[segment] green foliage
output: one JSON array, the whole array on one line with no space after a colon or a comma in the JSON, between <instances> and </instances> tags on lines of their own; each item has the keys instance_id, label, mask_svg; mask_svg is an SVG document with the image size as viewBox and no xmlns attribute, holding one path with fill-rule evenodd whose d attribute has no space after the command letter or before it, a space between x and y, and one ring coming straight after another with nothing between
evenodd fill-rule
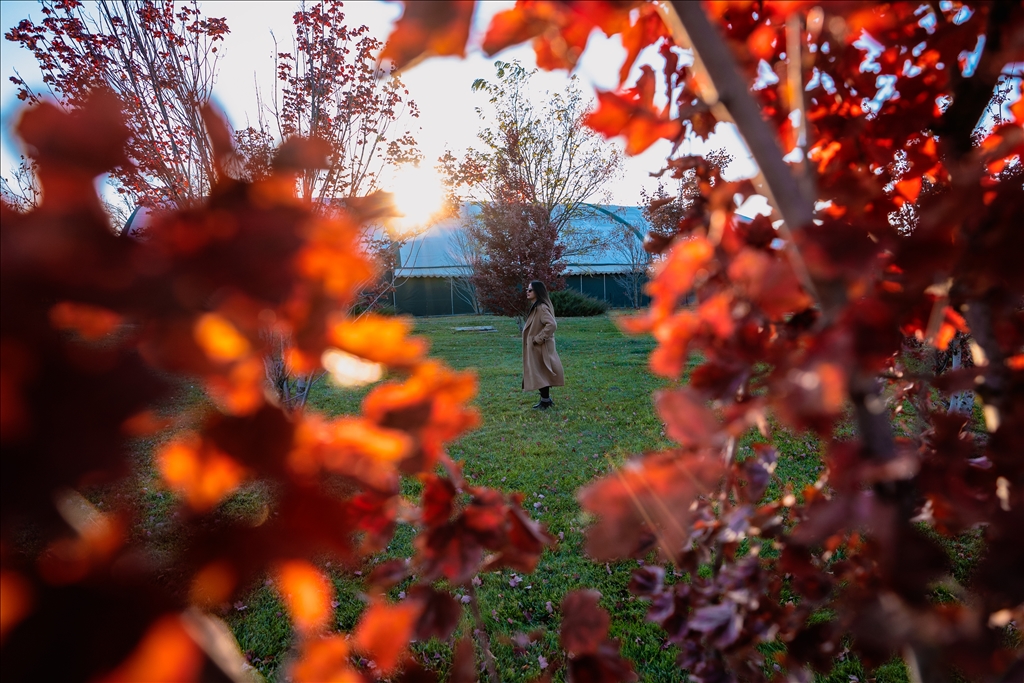
<instances>
[{"instance_id":1,"label":"green foliage","mask_svg":"<svg viewBox=\"0 0 1024 683\"><path fill-rule=\"evenodd\" d=\"M609 306L607 302L588 296L569 289L549 292L557 317L589 317L602 315L607 312Z\"/></svg>"}]
</instances>

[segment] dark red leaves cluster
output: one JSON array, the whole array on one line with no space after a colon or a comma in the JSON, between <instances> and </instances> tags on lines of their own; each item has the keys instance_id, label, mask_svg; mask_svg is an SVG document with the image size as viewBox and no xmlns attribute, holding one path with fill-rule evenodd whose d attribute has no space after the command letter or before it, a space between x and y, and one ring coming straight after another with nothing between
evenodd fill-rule
<instances>
[{"instance_id":1,"label":"dark red leaves cluster","mask_svg":"<svg viewBox=\"0 0 1024 683\"><path fill-rule=\"evenodd\" d=\"M580 682L613 683L638 680L630 663L619 655L619 642L608 637L610 621L608 613L599 606L600 593L593 590L577 590L566 594L561 606L563 617L560 634L560 644L569 656L569 680Z\"/></svg>"},{"instance_id":2,"label":"dark red leaves cluster","mask_svg":"<svg viewBox=\"0 0 1024 683\"><path fill-rule=\"evenodd\" d=\"M1010 674L1022 665L1000 640L999 630L1021 611L1012 573L1020 568L1022 498L1021 436L1024 283L1016 256L1024 252L1020 86L1004 73L1020 52L1024 13L1018 3L914 4L773 2L717 2L704 8L740 66L735 76L751 91L794 169L812 221L778 230L773 217L737 217L736 204L756 192L751 182L726 183L713 165L686 157L670 159L666 170L697 183L701 193L679 214L678 224L651 236L647 248L661 256L647 289L653 301L647 313L620 322L628 332L649 332L659 343L650 360L654 372L678 380L688 370L688 388L664 391L655 399L667 433L681 448L641 458L580 493L583 506L598 517L588 536L588 551L597 559L640 557L656 548L678 567L713 566L710 576L666 587L661 570L648 567L639 571L632 587L652 601L650 614L682 648L681 663L695 680L761 679L776 663L762 661L757 643L781 638L788 651L777 663L793 669L829 670L846 634L869 667L906 648L926 667L953 667L981 678ZM494 21L485 44L489 51L532 39L543 68L572 68L593 27L622 35L627 52L617 93L601 92L588 123L607 137L622 136L628 153L639 153L661 138L679 140L684 132L706 137L716 124L711 108L747 105L701 100L712 91L699 67L680 66L681 54L659 13L645 5L594 3L587 19L572 23L580 3L520 2ZM768 417L827 441L826 470L817 484L757 508L773 476L776 452L769 444L741 453L738 438L753 425L769 441ZM914 525L928 523L941 535L979 528L991 553L971 577L964 602L937 606L926 597L948 569L941 548ZM648 66L633 85L626 84L640 50L657 45L665 59L663 100L654 97L659 80ZM936 351L955 355L959 369L939 379L925 369ZM978 416L958 413L956 397L966 390L977 396ZM812 626L807 617L827 603L838 616ZM855 424L855 437L835 438L844 420ZM739 540L749 543L751 555L736 555Z\"/></svg>"},{"instance_id":3,"label":"dark red leaves cluster","mask_svg":"<svg viewBox=\"0 0 1024 683\"><path fill-rule=\"evenodd\" d=\"M457 508L457 492L451 481L435 476L426 476L421 515L427 531L417 539L422 574L427 581L444 577L455 583L464 583L483 570L509 568L524 572L533 572L545 547L553 543L554 539L522 510L522 494L505 495L495 490L478 487L468 487L465 492L470 499Z\"/></svg>"},{"instance_id":4,"label":"dark red leaves cluster","mask_svg":"<svg viewBox=\"0 0 1024 683\"><path fill-rule=\"evenodd\" d=\"M93 177L124 161L125 132L116 101L102 92L68 114L46 104L24 111L18 126L38 164L45 202L31 213L19 214L2 204L2 323L0 327L3 459L2 630L5 678L198 680L208 652L223 650L222 669L241 667L240 654L208 640L225 628L212 615L260 581L269 579L281 596L296 635L295 680L363 680L353 658L369 658L382 673L402 667L410 639L449 638L462 613L454 597L429 586L435 577L463 582L493 567L532 571L551 537L523 511L521 497L470 487L465 503L456 493L464 484L444 445L477 425L475 376L425 359L426 343L411 337L409 323L370 315L353 321L344 315L375 266L359 247L361 227L350 214L327 218L294 196L294 161L252 182L222 177L201 206L161 214L142 242L119 237L110 229L96 193ZM152 457L163 483L180 500L174 531L184 540L171 567L148 557L130 502L99 508L77 492L114 484L127 471L130 439L168 426L152 409L178 389L183 377L201 384L214 405L199 414L178 416ZM400 498L399 473L421 476L427 482L420 521L424 529L408 599L394 605L378 594L350 637L333 632L332 589L322 558L347 565L387 546L406 503ZM391 371L391 379L368 393L360 415L326 416L283 409L269 389L264 364L273 338L293 341L283 354L294 367L309 372L331 354ZM221 503L250 480L272 483L273 498L254 520L230 520L217 513ZM409 577L409 566L380 566L368 581L377 591ZM69 657L53 658L51 643L75 641ZM112 620L100 631L81 621L102 612ZM348 364L327 367L345 382ZM219 136L218 154L229 155L228 137ZM432 474L440 463L451 475ZM37 540L25 546L27 528Z\"/></svg>"}]
</instances>

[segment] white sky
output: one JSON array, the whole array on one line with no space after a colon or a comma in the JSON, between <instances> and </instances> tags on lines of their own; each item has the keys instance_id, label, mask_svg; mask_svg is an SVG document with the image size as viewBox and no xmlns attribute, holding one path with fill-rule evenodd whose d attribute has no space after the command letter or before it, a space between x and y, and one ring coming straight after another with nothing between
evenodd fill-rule
<instances>
[{"instance_id":1,"label":"white sky","mask_svg":"<svg viewBox=\"0 0 1024 683\"><path fill-rule=\"evenodd\" d=\"M430 58L402 74L412 99L418 104L421 114L413 129L426 162L432 163L448 148L456 154L477 142L476 136L481 124L473 108L487 104L484 94L471 92L471 83L477 78L494 78L493 59L487 58L477 47L492 16L514 2L478 2L467 58ZM200 5L207 16L225 17L231 31L222 44L218 78L213 94L235 128L243 128L257 118L254 78L266 96L273 86L273 31L283 49L290 49L292 18L299 2L241 2L207 1ZM4 39L0 44L2 82L0 94L3 134L0 150L0 169L5 177L20 152L10 135L10 126L17 107L16 89L9 79L15 69L38 90L41 84L38 70L29 52ZM585 94L590 96L595 88L614 89L625 52L618 37L610 38L595 30L576 70ZM648 174L661 168L671 145L663 140L641 155L626 159L622 177L608 187L610 203L635 206L640 200L640 189L654 190L658 181ZM366 24L374 35L385 40L402 9L398 2L346 2L345 13L351 25ZM701 141L683 143L687 152L726 146L737 159L726 172L729 177L753 176L754 166L732 125L721 126L706 144ZM42 17L38 3L3 0L0 4L0 27L5 32L28 15L37 21ZM517 59L529 68L536 66L532 47L527 43L494 56L505 61ZM568 76L565 71L538 73L536 86L553 91L564 89ZM646 62L660 69L661 61L655 50L649 49L637 60L630 84Z\"/></svg>"}]
</instances>

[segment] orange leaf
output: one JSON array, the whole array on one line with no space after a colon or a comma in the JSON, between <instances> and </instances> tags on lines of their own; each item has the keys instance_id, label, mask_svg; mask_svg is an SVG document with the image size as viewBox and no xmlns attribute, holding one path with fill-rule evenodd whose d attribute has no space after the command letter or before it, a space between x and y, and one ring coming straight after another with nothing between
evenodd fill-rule
<instances>
[{"instance_id":1,"label":"orange leaf","mask_svg":"<svg viewBox=\"0 0 1024 683\"><path fill-rule=\"evenodd\" d=\"M1018 354L1013 356L1006 358L1005 362L1006 366L1013 370L1018 370L1016 371L1024 370L1024 354Z\"/></svg>"},{"instance_id":2,"label":"orange leaf","mask_svg":"<svg viewBox=\"0 0 1024 683\"><path fill-rule=\"evenodd\" d=\"M716 294L699 305L697 314L701 322L709 327L714 335L724 340L731 336L735 328L735 322L732 316L732 296L725 292Z\"/></svg>"},{"instance_id":3,"label":"orange leaf","mask_svg":"<svg viewBox=\"0 0 1024 683\"><path fill-rule=\"evenodd\" d=\"M121 316L107 309L90 305L66 301L57 304L50 309L49 314L51 323L56 329L73 331L86 340L97 340L106 336L115 329L122 321Z\"/></svg>"},{"instance_id":4,"label":"orange leaf","mask_svg":"<svg viewBox=\"0 0 1024 683\"><path fill-rule=\"evenodd\" d=\"M169 427L174 422L170 418L160 417L154 410L144 410L128 418L121 426L122 432L128 435L136 437L153 435Z\"/></svg>"},{"instance_id":5,"label":"orange leaf","mask_svg":"<svg viewBox=\"0 0 1024 683\"><path fill-rule=\"evenodd\" d=\"M654 328L653 333L659 344L650 357L650 364L652 371L659 375L674 379L679 377L686 363L689 349L689 342L696 333L699 325L699 318L689 311L682 311L657 323Z\"/></svg>"},{"instance_id":6,"label":"orange leaf","mask_svg":"<svg viewBox=\"0 0 1024 683\"><path fill-rule=\"evenodd\" d=\"M211 609L227 601L230 597L237 583L237 573L227 561L220 560L211 563L202 568L193 578L189 594L189 598L191 602L205 609Z\"/></svg>"},{"instance_id":7,"label":"orange leaf","mask_svg":"<svg viewBox=\"0 0 1024 683\"><path fill-rule=\"evenodd\" d=\"M377 488L387 490L397 481L396 464L413 453L413 439L403 432L378 426L374 422L358 417L344 417L328 422L314 415L307 415L299 422L295 435L294 446L288 457L288 465L294 472L309 476L324 470L357 478Z\"/></svg>"},{"instance_id":8,"label":"orange leaf","mask_svg":"<svg viewBox=\"0 0 1024 683\"><path fill-rule=\"evenodd\" d=\"M690 454L682 456L674 452L657 454L629 462L614 474L584 488L578 495L582 508L598 517L598 522L587 531L586 552L596 560L606 561L646 555L655 543L664 558L674 558L690 539L691 504L700 496L710 491L724 470L724 465L718 455Z\"/></svg>"},{"instance_id":9,"label":"orange leaf","mask_svg":"<svg viewBox=\"0 0 1024 683\"><path fill-rule=\"evenodd\" d=\"M660 139L674 140L681 134L682 126L679 121L665 118L660 113L646 106L640 105L630 98L615 93L597 90L598 109L588 114L585 120L586 125L607 138L623 135L626 137L626 154L632 156L643 152Z\"/></svg>"},{"instance_id":10,"label":"orange leaf","mask_svg":"<svg viewBox=\"0 0 1024 683\"><path fill-rule=\"evenodd\" d=\"M546 31L534 39L533 43L536 61L539 68L549 71L559 69L570 70L574 69L587 44L594 25L585 18L575 13L566 17L557 31Z\"/></svg>"},{"instance_id":11,"label":"orange leaf","mask_svg":"<svg viewBox=\"0 0 1024 683\"><path fill-rule=\"evenodd\" d=\"M1017 92L1017 98L1015 102L1009 106L1010 113L1011 113L1015 122L1019 125L1024 125L1024 83L1018 81Z\"/></svg>"},{"instance_id":12,"label":"orange leaf","mask_svg":"<svg viewBox=\"0 0 1024 683\"><path fill-rule=\"evenodd\" d=\"M744 248L733 260L728 269L729 278L748 296L751 301L758 304L768 317L776 319L787 313L804 310L810 305L811 299L803 290L795 276L789 263L778 257L759 250Z\"/></svg>"},{"instance_id":13,"label":"orange leaf","mask_svg":"<svg viewBox=\"0 0 1024 683\"><path fill-rule=\"evenodd\" d=\"M245 469L229 456L211 445L202 441L195 433L187 433L163 446L156 454L156 464L166 484L173 490L183 495L191 507L199 511L209 510L237 488L245 474Z\"/></svg>"},{"instance_id":14,"label":"orange leaf","mask_svg":"<svg viewBox=\"0 0 1024 683\"><path fill-rule=\"evenodd\" d=\"M353 669L349 660L349 648L345 635L332 635L323 638L308 640L302 644L300 654L291 671L291 678L297 683L361 683L365 680Z\"/></svg>"},{"instance_id":15,"label":"orange leaf","mask_svg":"<svg viewBox=\"0 0 1024 683\"><path fill-rule=\"evenodd\" d=\"M207 391L223 412L233 415L250 415L263 405L266 379L265 368L262 359L252 355L243 361L233 365L227 375L214 375L206 378Z\"/></svg>"},{"instance_id":16,"label":"orange leaf","mask_svg":"<svg viewBox=\"0 0 1024 683\"><path fill-rule=\"evenodd\" d=\"M654 393L654 402L661 419L665 422L667 435L686 448L718 445L725 437L720 432L721 425L713 413L695 393L685 388L674 391L659 391Z\"/></svg>"},{"instance_id":17,"label":"orange leaf","mask_svg":"<svg viewBox=\"0 0 1024 683\"><path fill-rule=\"evenodd\" d=\"M411 320L397 317L387 317L371 313L367 313L357 320L346 320L334 326L330 331L329 338L338 348L371 361L394 366L408 366L417 363L427 351L428 345L425 339L408 337L412 327Z\"/></svg>"},{"instance_id":18,"label":"orange leaf","mask_svg":"<svg viewBox=\"0 0 1024 683\"><path fill-rule=\"evenodd\" d=\"M398 69L404 69L427 55L448 56L465 56L465 45L468 38L475 4L473 0L418 0L404 2L404 13L396 23L380 56L380 60L392 60Z\"/></svg>"},{"instance_id":19,"label":"orange leaf","mask_svg":"<svg viewBox=\"0 0 1024 683\"><path fill-rule=\"evenodd\" d=\"M406 465L431 469L441 454L442 443L455 438L479 424L479 415L475 409L466 405L476 393L476 376L470 372L454 372L434 360L419 365L411 377L401 383L390 383L377 387L368 394L363 402L363 413L366 418L393 428L400 427L419 434L422 458Z\"/></svg>"},{"instance_id":20,"label":"orange leaf","mask_svg":"<svg viewBox=\"0 0 1024 683\"><path fill-rule=\"evenodd\" d=\"M344 309L352 300L359 286L374 276L374 267L364 254L359 241L359 234L355 225L346 220L317 219L309 228L307 243L296 256L297 267L299 274L315 282L321 283L325 292L339 302Z\"/></svg>"},{"instance_id":21,"label":"orange leaf","mask_svg":"<svg viewBox=\"0 0 1024 683\"><path fill-rule=\"evenodd\" d=\"M653 299L652 310L668 313L675 307L679 300L691 290L700 271L706 269L714 256L714 247L704 238L698 237L693 239L677 242L665 261L661 263L654 278L648 285L648 291Z\"/></svg>"},{"instance_id":22,"label":"orange leaf","mask_svg":"<svg viewBox=\"0 0 1024 683\"><path fill-rule=\"evenodd\" d=\"M135 683L142 681L157 683L183 683L197 680L204 660L203 654L188 634L180 618L174 615L168 615L161 618L151 626L130 656L102 681L106 683Z\"/></svg>"},{"instance_id":23,"label":"orange leaf","mask_svg":"<svg viewBox=\"0 0 1024 683\"><path fill-rule=\"evenodd\" d=\"M331 587L326 577L317 569L307 562L299 560L284 561L277 569L276 576L279 590L296 630L303 634L319 630L326 626L332 614L331 601Z\"/></svg>"},{"instance_id":24,"label":"orange leaf","mask_svg":"<svg viewBox=\"0 0 1024 683\"><path fill-rule=\"evenodd\" d=\"M0 571L0 643L4 640L12 628L31 612L33 600L31 584L16 572L8 570Z\"/></svg>"},{"instance_id":25,"label":"orange leaf","mask_svg":"<svg viewBox=\"0 0 1024 683\"><path fill-rule=\"evenodd\" d=\"M531 6L518 5L514 8L496 13L492 19L481 46L484 53L490 57L508 47L522 43L541 34L552 22L556 15L548 3L538 3Z\"/></svg>"},{"instance_id":26,"label":"orange leaf","mask_svg":"<svg viewBox=\"0 0 1024 683\"><path fill-rule=\"evenodd\" d=\"M392 605L378 603L370 606L363 615L355 631L354 641L357 648L368 655L385 675L395 668L401 655L407 647L416 622L420 615L421 606L413 603L404 603Z\"/></svg>"},{"instance_id":27,"label":"orange leaf","mask_svg":"<svg viewBox=\"0 0 1024 683\"><path fill-rule=\"evenodd\" d=\"M214 313L208 313L201 316L196 322L193 328L193 333L196 341L210 359L216 362L226 363L237 360L248 354L251 348L247 339L239 333L233 324L221 315Z\"/></svg>"},{"instance_id":28,"label":"orange leaf","mask_svg":"<svg viewBox=\"0 0 1024 683\"><path fill-rule=\"evenodd\" d=\"M915 202L920 192L922 185L922 181L921 177L917 177L901 181L896 184L896 188L899 193L910 202Z\"/></svg>"},{"instance_id":29,"label":"orange leaf","mask_svg":"<svg viewBox=\"0 0 1024 683\"><path fill-rule=\"evenodd\" d=\"M619 87L623 85L627 79L634 63L642 50L646 47L653 45L662 38L670 37L670 33L652 4L645 4L640 7L637 19L622 31L621 41L628 52L619 74Z\"/></svg>"}]
</instances>

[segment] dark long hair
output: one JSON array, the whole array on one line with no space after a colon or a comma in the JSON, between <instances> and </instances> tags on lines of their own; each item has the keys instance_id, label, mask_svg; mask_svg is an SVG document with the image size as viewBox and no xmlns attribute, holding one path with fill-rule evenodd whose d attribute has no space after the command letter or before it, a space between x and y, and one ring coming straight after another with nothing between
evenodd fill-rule
<instances>
[{"instance_id":1,"label":"dark long hair","mask_svg":"<svg viewBox=\"0 0 1024 683\"><path fill-rule=\"evenodd\" d=\"M555 310L545 285L541 280L532 280L529 284L535 295L535 301L531 308L531 312L536 305L540 303L546 303L554 316L555 314Z\"/></svg>"}]
</instances>

